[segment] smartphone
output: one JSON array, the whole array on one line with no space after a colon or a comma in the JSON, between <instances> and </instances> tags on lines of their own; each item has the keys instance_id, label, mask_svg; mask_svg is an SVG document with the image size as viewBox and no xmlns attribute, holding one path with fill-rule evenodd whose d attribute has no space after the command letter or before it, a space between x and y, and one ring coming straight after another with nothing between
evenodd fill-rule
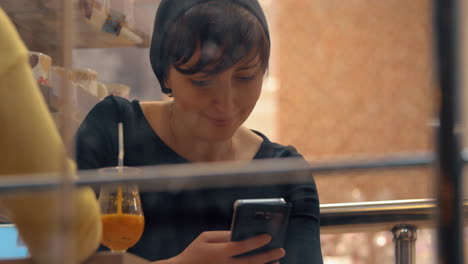
<instances>
[{"instance_id":1,"label":"smartphone","mask_svg":"<svg viewBox=\"0 0 468 264\"><path fill-rule=\"evenodd\" d=\"M238 256L238 257L256 254L261 252L283 247L286 236L289 217L291 209L291 204L286 202L283 198L275 198L271 199L249 199L237 200L234 204L234 212L231 227L231 241L237 241L244 240L258 235L267 233L272 236L272 241L268 244L262 247Z\"/></svg>"}]
</instances>

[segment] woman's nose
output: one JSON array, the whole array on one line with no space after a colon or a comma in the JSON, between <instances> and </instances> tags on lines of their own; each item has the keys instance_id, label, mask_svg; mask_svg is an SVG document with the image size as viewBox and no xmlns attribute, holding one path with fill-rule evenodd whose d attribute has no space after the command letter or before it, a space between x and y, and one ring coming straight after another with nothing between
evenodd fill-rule
<instances>
[{"instance_id":1,"label":"woman's nose","mask_svg":"<svg viewBox=\"0 0 468 264\"><path fill-rule=\"evenodd\" d=\"M234 112L235 100L235 92L233 88L234 88L231 82L222 82L216 92L216 94L214 100L215 101L215 105L218 111L219 112L225 115L229 115Z\"/></svg>"}]
</instances>

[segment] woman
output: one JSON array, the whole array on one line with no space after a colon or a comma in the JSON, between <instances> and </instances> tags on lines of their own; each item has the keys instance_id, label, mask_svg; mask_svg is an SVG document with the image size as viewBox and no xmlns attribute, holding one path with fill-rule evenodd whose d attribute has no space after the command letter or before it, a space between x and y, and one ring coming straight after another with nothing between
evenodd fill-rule
<instances>
[{"instance_id":1,"label":"woman","mask_svg":"<svg viewBox=\"0 0 468 264\"><path fill-rule=\"evenodd\" d=\"M109 97L94 107L84 121L77 134L77 160L80 169L92 169L117 165L117 122L123 122L125 134L125 165L132 166L222 161L249 161L255 159L286 157L301 157L294 147L276 144L259 132L250 130L242 126L254 107L260 95L263 79L267 70L270 52L269 32L265 17L257 0L163 0L157 12L150 53L152 66L164 93L174 97L171 102L129 102L123 98ZM282 263L322 263L319 233L319 202L315 185L277 185L265 187L210 189L179 192L141 193L146 226L142 239L129 251L150 260L157 260L161 263L264 263L280 259ZM293 205L285 248L240 258L232 257L259 247L267 243L270 238L263 235L240 242L229 242L230 232L221 230L229 230L233 202L237 199L260 198L283 197Z\"/></svg>"}]
</instances>

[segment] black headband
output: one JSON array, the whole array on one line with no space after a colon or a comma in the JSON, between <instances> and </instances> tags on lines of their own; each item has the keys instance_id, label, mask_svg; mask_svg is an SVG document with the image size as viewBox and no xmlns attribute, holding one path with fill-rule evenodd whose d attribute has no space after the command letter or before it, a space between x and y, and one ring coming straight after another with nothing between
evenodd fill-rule
<instances>
[{"instance_id":1,"label":"black headband","mask_svg":"<svg viewBox=\"0 0 468 264\"><path fill-rule=\"evenodd\" d=\"M237 4L250 12L258 19L264 29L269 41L270 39L267 21L263 11L258 1L259 0L162 0L158 8L155 19L153 32L150 49L150 61L154 72L160 83L162 91L166 93L171 92L165 86L163 82L163 69L161 64L162 50L162 45L171 26L181 15L194 6L211 1L225 1Z\"/></svg>"}]
</instances>

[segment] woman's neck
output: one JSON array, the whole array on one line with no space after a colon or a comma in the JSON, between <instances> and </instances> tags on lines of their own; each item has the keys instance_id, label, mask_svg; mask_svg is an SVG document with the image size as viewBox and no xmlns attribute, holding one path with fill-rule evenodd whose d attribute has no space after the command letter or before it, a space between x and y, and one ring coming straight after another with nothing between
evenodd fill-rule
<instances>
[{"instance_id":1,"label":"woman's neck","mask_svg":"<svg viewBox=\"0 0 468 264\"><path fill-rule=\"evenodd\" d=\"M179 155L192 162L231 161L229 160L244 161L248 161L252 160L258 151L264 139L257 135L246 128L241 126L236 132L232 138L226 141L207 142L198 138L187 129L183 128L183 123L174 121L173 126L174 133L172 133L170 126L170 106L171 102L139 102L145 117L148 121L151 127L161 140L170 148Z\"/></svg>"}]
</instances>

